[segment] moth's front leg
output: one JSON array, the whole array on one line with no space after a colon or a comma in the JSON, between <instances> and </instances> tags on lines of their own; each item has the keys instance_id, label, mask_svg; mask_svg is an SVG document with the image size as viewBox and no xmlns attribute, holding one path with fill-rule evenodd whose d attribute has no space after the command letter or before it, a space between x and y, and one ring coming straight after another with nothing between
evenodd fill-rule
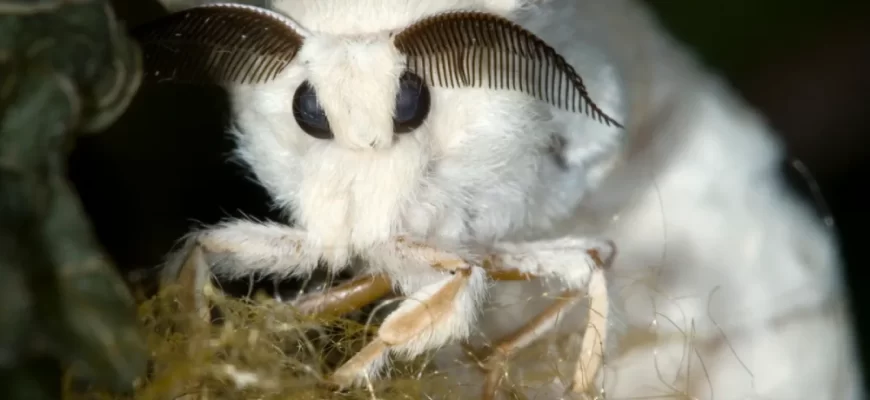
<instances>
[{"instance_id":1,"label":"moth's front leg","mask_svg":"<svg viewBox=\"0 0 870 400\"><path fill-rule=\"evenodd\" d=\"M161 286L176 284L181 287L180 300L185 310L207 310L201 290L206 287L212 275L222 278L233 279L255 275L281 278L307 276L316 268L323 257L323 250L309 240L305 231L276 223L260 223L243 220L234 220L192 233L185 239L183 247L171 254L161 272ZM345 268L341 260L334 259L333 270Z\"/></svg>"},{"instance_id":2,"label":"moth's front leg","mask_svg":"<svg viewBox=\"0 0 870 400\"><path fill-rule=\"evenodd\" d=\"M372 251L367 257L371 264L388 271L401 292L411 292L384 321L380 327L376 337L351 359L334 372L332 381L342 387L361 384L377 375L389 352L407 358L413 358L428 350L436 349L454 340L462 340L468 336L486 292L486 271L455 254L399 237L396 241Z\"/></svg>"}]
</instances>

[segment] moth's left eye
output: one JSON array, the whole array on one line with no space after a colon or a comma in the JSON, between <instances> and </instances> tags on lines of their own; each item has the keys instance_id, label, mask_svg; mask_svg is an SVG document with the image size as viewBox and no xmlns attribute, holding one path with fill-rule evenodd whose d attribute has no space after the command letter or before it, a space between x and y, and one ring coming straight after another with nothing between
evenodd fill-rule
<instances>
[{"instance_id":1,"label":"moth's left eye","mask_svg":"<svg viewBox=\"0 0 870 400\"><path fill-rule=\"evenodd\" d=\"M430 94L427 86L421 77L413 73L405 71L400 78L400 83L398 92L396 97L394 119L394 133L408 133L419 127L428 115L430 108Z\"/></svg>"},{"instance_id":2,"label":"moth's left eye","mask_svg":"<svg viewBox=\"0 0 870 400\"><path fill-rule=\"evenodd\" d=\"M332 139L333 136L328 119L317 98L316 92L313 87L308 81L304 81L297 89L294 95L292 108L294 117L301 128L309 135L315 138L322 139Z\"/></svg>"}]
</instances>

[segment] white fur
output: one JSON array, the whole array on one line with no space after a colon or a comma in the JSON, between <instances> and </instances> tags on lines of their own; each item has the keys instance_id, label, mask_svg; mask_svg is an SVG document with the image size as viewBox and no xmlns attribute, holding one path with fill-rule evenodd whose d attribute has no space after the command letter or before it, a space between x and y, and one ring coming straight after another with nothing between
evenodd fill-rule
<instances>
[{"instance_id":1,"label":"white fur","mask_svg":"<svg viewBox=\"0 0 870 400\"><path fill-rule=\"evenodd\" d=\"M613 239L620 252L609 272L614 308L605 372L599 376L609 398L681 393L697 398L840 399L860 398L849 323L844 315L837 257L830 232L783 187L775 171L783 149L762 121L672 41L641 7L631 0L417 0L274 0L273 7L306 29L306 41L297 58L276 81L265 85L232 87L240 156L299 227L254 226L242 221L204 234L202 243L251 241L268 245L237 248L252 270L289 274L306 273L313 265L305 254L323 256L337 269L356 251L371 256L372 272L389 273L403 292L422 299L449 277L428 267L422 253L392 248L391 238L405 234L459 254L481 246L516 253L519 267L545 268L564 283L582 286L589 278L582 256L573 265L567 256L579 255L589 247L583 236ZM582 115L560 111L517 93L478 89L432 88L432 110L425 124L411 134L392 136L390 120L402 60L386 35L428 15L456 9L487 11L514 19L556 48L583 77L591 96L604 111L626 125L626 131L606 127ZM545 306L549 285L533 282L493 286L493 311L484 314L479 324L490 338L509 332ZM413 341L396 350L411 356L466 335L480 308L486 286L478 271L459 301L453 319L429 340ZM296 125L291 108L295 88L306 78L314 85L336 135L330 142L309 137ZM554 132L566 136L568 170L560 169L546 153ZM548 398L558 395L569 382L557 381L547 387L529 389ZM562 331L582 333L584 310L577 310ZM456 379L480 384L480 377L473 368L456 372ZM635 334L656 339L636 346L617 339ZM561 239L574 244L560 253L546 251ZM448 365L456 348L442 353L441 364ZM280 269L306 259L296 271ZM523 263L521 253L539 257Z\"/></svg>"},{"instance_id":2,"label":"white fur","mask_svg":"<svg viewBox=\"0 0 870 400\"><path fill-rule=\"evenodd\" d=\"M500 242L493 248L498 255L503 268L514 269L540 278L544 280L552 280L559 286L568 289L586 289L594 269L601 268L595 259L589 255L588 250L593 249L597 250L598 256L604 264L609 264L614 256L613 251L616 245L606 240L596 240L582 238L566 237L553 240L542 240L516 243Z\"/></svg>"},{"instance_id":3,"label":"white fur","mask_svg":"<svg viewBox=\"0 0 870 400\"><path fill-rule=\"evenodd\" d=\"M674 44L643 8L630 1L551 1L519 20L565 53L584 52L591 43L604 50L619 75L628 108L623 120L633 135L627 142L626 157L599 188L584 200L576 214L550 235L595 235L614 240L620 251L610 271L615 337L652 337L646 344L612 341L602 381L608 398L686 395L692 398L863 399L851 327L840 282L841 264L833 245L833 235L812 212L784 187L777 169L784 150L764 123L715 78L697 66L685 50ZM540 288L530 285L499 285L492 302L509 304L532 299L485 316L481 323L492 338L513 328L525 317L544 306L532 304ZM562 391L559 382L536 393L553 398Z\"/></svg>"}]
</instances>

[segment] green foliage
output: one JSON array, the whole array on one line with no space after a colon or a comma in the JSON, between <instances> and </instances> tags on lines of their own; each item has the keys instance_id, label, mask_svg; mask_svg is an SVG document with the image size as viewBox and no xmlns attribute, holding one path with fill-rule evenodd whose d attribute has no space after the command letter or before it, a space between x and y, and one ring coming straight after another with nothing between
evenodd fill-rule
<instances>
[{"instance_id":1,"label":"green foliage","mask_svg":"<svg viewBox=\"0 0 870 400\"><path fill-rule=\"evenodd\" d=\"M77 132L97 132L110 124L123 112L139 85L141 60L138 48L129 40L105 1L52 1L0 0L0 384L8 398L35 400L55 398L50 388L57 386L56 365L70 366L76 375L116 389L127 389L145 370L145 343L136 323L133 298L97 242L78 199L66 179L65 158Z\"/></svg>"}]
</instances>

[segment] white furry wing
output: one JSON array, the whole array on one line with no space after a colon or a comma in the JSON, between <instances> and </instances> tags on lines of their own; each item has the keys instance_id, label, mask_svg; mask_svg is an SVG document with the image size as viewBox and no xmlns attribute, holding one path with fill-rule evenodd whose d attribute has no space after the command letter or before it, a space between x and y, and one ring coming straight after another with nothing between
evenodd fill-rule
<instances>
[{"instance_id":1,"label":"white furry wing","mask_svg":"<svg viewBox=\"0 0 870 400\"><path fill-rule=\"evenodd\" d=\"M832 232L808 205L787 189L779 171L784 149L768 126L715 77L697 65L687 51L672 40L641 5L629 0L556 0L533 3L515 18L556 48L582 75L593 99L626 127L627 136L575 119L576 134L569 137L569 162L600 166L600 182L592 170L592 187L575 219L564 225L564 233L606 237L616 242L619 252L610 274L613 318L604 373L600 375L608 398L686 395L700 399L863 399L849 316L841 281L842 266ZM481 320L490 338L531 313L526 306L506 312L497 308ZM523 294L494 286L494 302L516 300ZM600 157L624 143L625 147L616 163L601 162ZM572 329L582 332L582 323ZM528 291L540 290L529 284Z\"/></svg>"}]
</instances>

